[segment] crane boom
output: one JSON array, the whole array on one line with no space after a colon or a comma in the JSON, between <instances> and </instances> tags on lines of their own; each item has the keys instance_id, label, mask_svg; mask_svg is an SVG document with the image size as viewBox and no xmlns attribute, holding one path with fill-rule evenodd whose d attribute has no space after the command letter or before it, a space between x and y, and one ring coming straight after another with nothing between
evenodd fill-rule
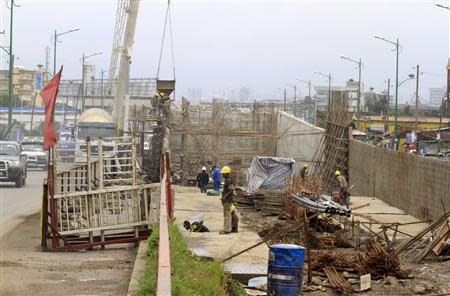
<instances>
[{"instance_id":1,"label":"crane boom","mask_svg":"<svg viewBox=\"0 0 450 296\"><path fill-rule=\"evenodd\" d=\"M117 133L123 131L124 127L124 110L128 104L126 98L128 90L129 72L131 60L131 53L133 44L137 18L140 0L129 0L129 4L126 10L126 20L125 29L123 33L123 43L120 50L121 54L118 78L117 90L114 98L113 111L113 117Z\"/></svg>"},{"instance_id":2,"label":"crane boom","mask_svg":"<svg viewBox=\"0 0 450 296\"><path fill-rule=\"evenodd\" d=\"M122 46L123 37L124 33L125 23L127 15L127 10L129 6L130 0L118 0L117 5L116 17L111 54L108 80L106 88L108 95L111 95L112 91L113 82L115 78L117 70L117 64L121 46Z\"/></svg>"}]
</instances>

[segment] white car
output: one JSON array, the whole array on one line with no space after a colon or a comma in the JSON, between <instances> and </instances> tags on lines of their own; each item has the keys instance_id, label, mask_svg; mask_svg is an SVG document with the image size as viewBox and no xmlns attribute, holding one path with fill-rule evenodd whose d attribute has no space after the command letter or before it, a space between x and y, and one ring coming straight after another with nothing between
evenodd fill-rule
<instances>
[{"instance_id":1,"label":"white car","mask_svg":"<svg viewBox=\"0 0 450 296\"><path fill-rule=\"evenodd\" d=\"M46 170L48 166L48 154L43 148L43 142L37 141L24 141L21 143L22 149L21 155L26 156L27 167L32 168L40 168Z\"/></svg>"}]
</instances>

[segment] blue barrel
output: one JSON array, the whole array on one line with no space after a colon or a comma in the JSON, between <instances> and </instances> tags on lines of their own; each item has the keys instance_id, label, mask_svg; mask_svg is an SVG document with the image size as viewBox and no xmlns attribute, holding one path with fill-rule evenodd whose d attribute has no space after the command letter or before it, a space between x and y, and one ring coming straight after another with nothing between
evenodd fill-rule
<instances>
[{"instance_id":1,"label":"blue barrel","mask_svg":"<svg viewBox=\"0 0 450 296\"><path fill-rule=\"evenodd\" d=\"M304 262L304 257L305 249L301 246L290 244L276 244L269 247L268 277L267 296L297 296L302 294Z\"/></svg>"}]
</instances>

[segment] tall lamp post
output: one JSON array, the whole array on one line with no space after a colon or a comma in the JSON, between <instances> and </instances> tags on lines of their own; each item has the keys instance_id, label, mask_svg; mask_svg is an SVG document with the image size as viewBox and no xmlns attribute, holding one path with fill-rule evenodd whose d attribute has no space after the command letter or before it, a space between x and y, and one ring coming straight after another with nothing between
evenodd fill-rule
<instances>
[{"instance_id":1,"label":"tall lamp post","mask_svg":"<svg viewBox=\"0 0 450 296\"><path fill-rule=\"evenodd\" d=\"M450 7L448 6L441 5L439 4L435 4L436 6L444 9L450 10Z\"/></svg>"},{"instance_id":2,"label":"tall lamp post","mask_svg":"<svg viewBox=\"0 0 450 296\"><path fill-rule=\"evenodd\" d=\"M90 55L85 55L83 52L82 59L82 77L81 88L82 106L81 108L83 113L84 110L85 98L85 86L84 88L85 79L84 70L85 66L85 62L88 58L102 54L102 52L97 52Z\"/></svg>"},{"instance_id":3,"label":"tall lamp post","mask_svg":"<svg viewBox=\"0 0 450 296\"><path fill-rule=\"evenodd\" d=\"M331 73L327 75L320 72L314 72L314 73L324 77L328 78L328 108L330 107L331 97Z\"/></svg>"},{"instance_id":4,"label":"tall lamp post","mask_svg":"<svg viewBox=\"0 0 450 296\"><path fill-rule=\"evenodd\" d=\"M62 33L57 33L56 29L54 32L53 40L54 46L54 52L53 57L54 55L53 71L53 75L57 74L56 73L56 46L58 41L58 37L63 35L78 31L81 30L78 28L74 28L76 29L69 30Z\"/></svg>"},{"instance_id":5,"label":"tall lamp post","mask_svg":"<svg viewBox=\"0 0 450 296\"><path fill-rule=\"evenodd\" d=\"M293 115L296 116L296 106L297 92L297 88L296 84L290 85L292 84L288 84L286 85L292 87L294 92L293 101Z\"/></svg>"},{"instance_id":6,"label":"tall lamp post","mask_svg":"<svg viewBox=\"0 0 450 296\"><path fill-rule=\"evenodd\" d=\"M8 91L8 127L10 128L12 124L12 115L13 93L13 72L14 58L12 44L13 46L13 13L14 7L19 7L21 6L15 4L13 0L11 0L9 10L10 8L10 25L9 29L10 33L9 38L9 52L7 51L9 55L9 70ZM6 51L4 48L3 49Z\"/></svg>"},{"instance_id":7,"label":"tall lamp post","mask_svg":"<svg viewBox=\"0 0 450 296\"><path fill-rule=\"evenodd\" d=\"M395 100L394 121L394 146L395 150L399 150L398 135L398 93L399 83L398 79L399 65L399 39L397 38L395 42L391 41L379 36L374 36L375 38L391 44L395 46L396 56L396 75L395 96Z\"/></svg>"},{"instance_id":8,"label":"tall lamp post","mask_svg":"<svg viewBox=\"0 0 450 296\"><path fill-rule=\"evenodd\" d=\"M359 71L358 85L357 102L357 129L361 128L360 127L360 109L361 91L361 75L362 65L361 58L360 58L357 60L352 59L341 55L341 58L349 61L354 63L358 65Z\"/></svg>"},{"instance_id":9,"label":"tall lamp post","mask_svg":"<svg viewBox=\"0 0 450 296\"><path fill-rule=\"evenodd\" d=\"M308 122L310 123L312 122L311 109L311 99L312 101L311 94L311 80L305 81L306 80L296 79L298 81L304 83L308 85L308 95L309 99L308 104Z\"/></svg>"}]
</instances>

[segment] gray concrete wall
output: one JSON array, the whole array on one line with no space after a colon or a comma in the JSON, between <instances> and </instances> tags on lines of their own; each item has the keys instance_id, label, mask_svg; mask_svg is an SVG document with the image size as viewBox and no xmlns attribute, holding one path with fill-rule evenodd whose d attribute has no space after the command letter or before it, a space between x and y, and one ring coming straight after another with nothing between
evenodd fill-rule
<instances>
[{"instance_id":1,"label":"gray concrete wall","mask_svg":"<svg viewBox=\"0 0 450 296\"><path fill-rule=\"evenodd\" d=\"M298 173L303 164L311 162L319 146L324 129L318 127L308 123L285 112L280 112L279 114L277 132L280 136L277 143L277 151L276 156L292 158L296 161L295 172Z\"/></svg>"},{"instance_id":2,"label":"gray concrete wall","mask_svg":"<svg viewBox=\"0 0 450 296\"><path fill-rule=\"evenodd\" d=\"M448 211L450 207L450 161L444 161L395 151L373 146L356 140L350 140L349 155L349 172L350 184L356 186L352 191L352 195L376 196L386 202L403 210L409 214L421 219L435 218L443 214L442 201Z\"/></svg>"}]
</instances>

